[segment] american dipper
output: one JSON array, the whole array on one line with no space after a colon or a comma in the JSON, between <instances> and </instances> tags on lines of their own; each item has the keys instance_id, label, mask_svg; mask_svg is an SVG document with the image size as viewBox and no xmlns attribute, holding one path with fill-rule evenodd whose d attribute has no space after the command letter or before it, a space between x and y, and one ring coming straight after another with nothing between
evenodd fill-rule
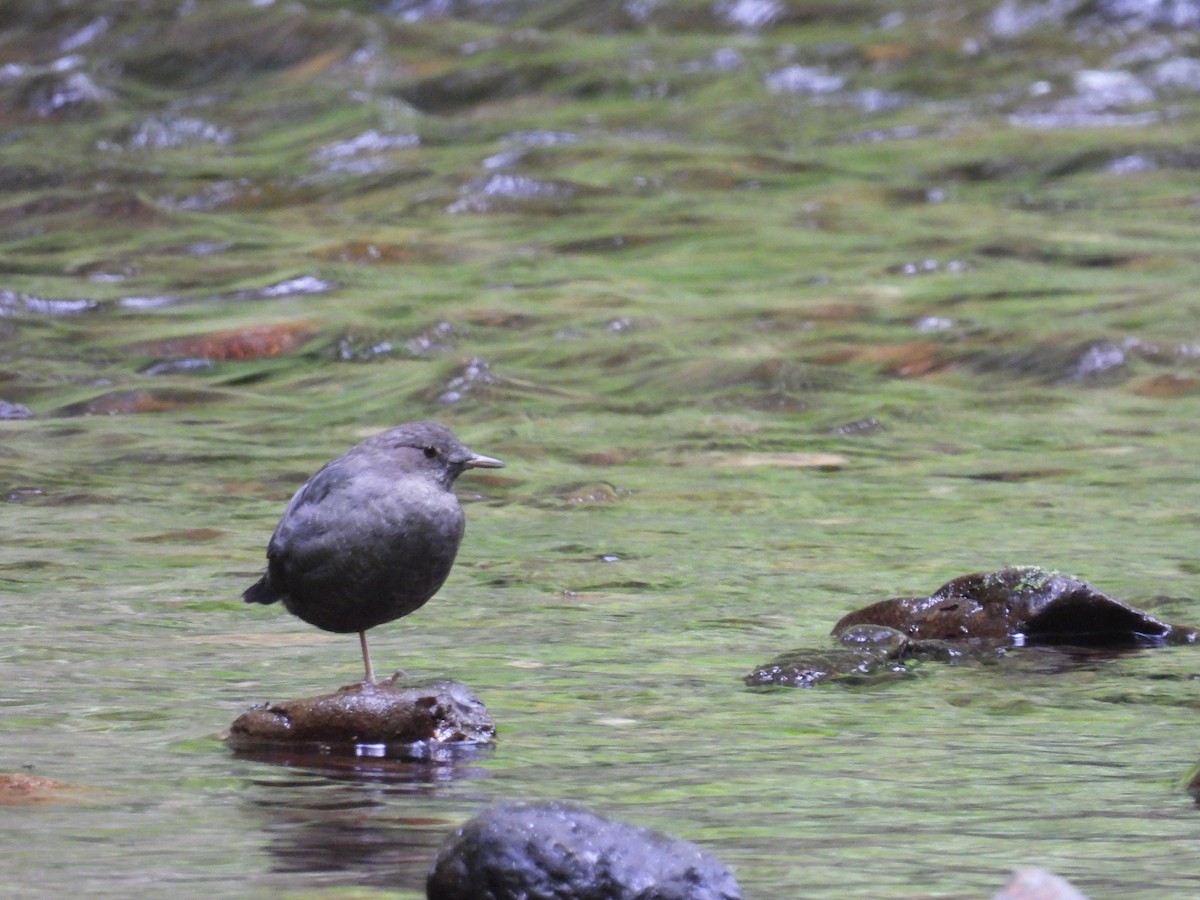
<instances>
[{"instance_id":1,"label":"american dipper","mask_svg":"<svg viewBox=\"0 0 1200 900\"><path fill-rule=\"evenodd\" d=\"M374 626L406 616L421 607L439 590L451 570L464 530L464 515L451 488L455 480L466 468L501 468L502 461L473 453L450 430L438 423L421 421L404 424L371 437L321 468L292 498L269 543L267 573L241 595L246 602L269 604L282 600L287 610L306 622L333 633L359 632L367 683L375 681L365 632Z\"/></svg>"}]
</instances>

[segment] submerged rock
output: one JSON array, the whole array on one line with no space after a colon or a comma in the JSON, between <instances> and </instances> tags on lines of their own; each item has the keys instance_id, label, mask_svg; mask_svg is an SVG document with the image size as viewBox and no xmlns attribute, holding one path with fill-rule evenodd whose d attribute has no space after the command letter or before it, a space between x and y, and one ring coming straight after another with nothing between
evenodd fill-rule
<instances>
[{"instance_id":1,"label":"submerged rock","mask_svg":"<svg viewBox=\"0 0 1200 900\"><path fill-rule=\"evenodd\" d=\"M75 786L40 776L14 773L0 773L0 807L11 806L25 806L69 801L80 797L81 789Z\"/></svg>"},{"instance_id":2,"label":"submerged rock","mask_svg":"<svg viewBox=\"0 0 1200 900\"><path fill-rule=\"evenodd\" d=\"M1047 384L1077 383L1087 385L1116 383L1130 375L1127 346L1103 339L1065 345L1042 343L1024 351L1015 352L985 353L975 358L974 367L981 373L1005 373L1020 377L1033 377ZM1119 261L1096 258L1079 259L1079 265L1095 268L1100 268Z\"/></svg>"},{"instance_id":3,"label":"submerged rock","mask_svg":"<svg viewBox=\"0 0 1200 900\"><path fill-rule=\"evenodd\" d=\"M439 852L427 881L428 900L686 900L740 900L742 894L733 876L717 859L690 842L647 829L610 820L576 805L560 802L506 804L489 808L460 827Z\"/></svg>"},{"instance_id":4,"label":"submerged rock","mask_svg":"<svg viewBox=\"0 0 1200 900\"><path fill-rule=\"evenodd\" d=\"M943 641L911 639L893 628L871 625L862 625L849 628L839 636L839 646L825 650L801 649L786 652L751 672L743 679L749 686L773 686L810 687L827 681L849 685L874 684L905 679L918 674L920 662L927 660L953 662L965 656L963 651Z\"/></svg>"},{"instance_id":5,"label":"submerged rock","mask_svg":"<svg viewBox=\"0 0 1200 900\"><path fill-rule=\"evenodd\" d=\"M877 683L911 677L925 661L952 663L997 660L1011 647L1030 645L1121 650L1197 642L1197 630L1167 623L1115 599L1076 578L1036 567L1014 567L990 573L977 573L952 580L928 597L886 599L845 615L832 629L839 642L834 648L802 648L784 653L748 674L744 680L750 686L812 686L827 682L847 684Z\"/></svg>"},{"instance_id":6,"label":"submerged rock","mask_svg":"<svg viewBox=\"0 0 1200 900\"><path fill-rule=\"evenodd\" d=\"M878 602L844 616L834 627L833 635L840 635L853 626L869 624L891 627L912 638L945 641L971 640L1019 644L1062 644L1080 646L1120 648L1196 642L1197 633L1194 629L1167 624L1112 597L1071 576L1034 567L1013 567L990 573L978 573L955 578L927 598L897 598Z\"/></svg>"},{"instance_id":7,"label":"submerged rock","mask_svg":"<svg viewBox=\"0 0 1200 900\"><path fill-rule=\"evenodd\" d=\"M97 84L90 75L82 71L66 71L53 68L49 71L40 72L27 79L19 88L15 104L18 111L43 119L88 116L98 113L112 97L111 92Z\"/></svg>"},{"instance_id":8,"label":"submerged rock","mask_svg":"<svg viewBox=\"0 0 1200 900\"><path fill-rule=\"evenodd\" d=\"M129 352L173 360L197 359L211 361L251 360L279 356L292 352L313 337L316 330L308 321L296 321L188 335L134 344L126 347Z\"/></svg>"},{"instance_id":9,"label":"submerged rock","mask_svg":"<svg viewBox=\"0 0 1200 900\"><path fill-rule=\"evenodd\" d=\"M495 724L481 701L469 688L455 681L437 680L402 682L395 677L388 682L353 684L331 694L254 707L241 715L232 725L227 740L237 751L276 745L322 744L327 752L357 753L362 745L395 745L425 743L475 745L488 743L495 737Z\"/></svg>"},{"instance_id":10,"label":"submerged rock","mask_svg":"<svg viewBox=\"0 0 1200 900\"><path fill-rule=\"evenodd\" d=\"M496 173L484 178L470 180L460 187L458 199L446 206L446 212L453 214L521 212L534 213L564 213L572 210L576 197L596 192L583 185L557 179L537 179L522 175Z\"/></svg>"},{"instance_id":11,"label":"submerged rock","mask_svg":"<svg viewBox=\"0 0 1200 900\"><path fill-rule=\"evenodd\" d=\"M71 417L107 415L120 415L169 412L228 398L226 394L218 391L167 387L151 389L122 389L107 392L95 397L61 406L51 413L56 416Z\"/></svg>"}]
</instances>

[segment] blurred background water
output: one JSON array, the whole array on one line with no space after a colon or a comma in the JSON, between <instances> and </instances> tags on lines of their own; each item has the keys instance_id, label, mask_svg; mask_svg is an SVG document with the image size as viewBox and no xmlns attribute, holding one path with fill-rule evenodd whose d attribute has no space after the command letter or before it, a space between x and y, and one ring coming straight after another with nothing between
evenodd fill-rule
<instances>
[{"instance_id":1,"label":"blurred background water","mask_svg":"<svg viewBox=\"0 0 1200 900\"><path fill-rule=\"evenodd\" d=\"M1013 669L944 668L890 687L749 691L741 676L785 649L821 646L843 612L891 595L928 593L952 576L1019 563L1058 567L1167 620L1197 624L1195 544L1200 366L1196 251L1200 8L1190 3L525 2L0 2L0 545L0 769L70 785L0 812L5 895L422 896L424 872L444 835L490 800L564 797L698 842L734 869L747 897L988 897L1017 865L1046 865L1095 898L1194 896L1196 809L1180 784L1197 757L1197 651L1181 647L1071 664L1033 652ZM495 750L472 761L424 766L281 766L233 757L218 736L250 704L324 692L359 677L357 642L240 602L287 496L322 463L374 431L414 418L437 418L509 468L460 480L469 529L454 574L427 608L372 634L377 669L460 679L478 691L500 727Z\"/></svg>"}]
</instances>

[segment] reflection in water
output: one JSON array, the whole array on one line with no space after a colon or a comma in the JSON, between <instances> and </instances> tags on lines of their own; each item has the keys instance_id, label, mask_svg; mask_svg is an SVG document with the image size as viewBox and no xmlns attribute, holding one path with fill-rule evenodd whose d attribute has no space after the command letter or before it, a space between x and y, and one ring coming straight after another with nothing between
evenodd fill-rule
<instances>
[{"instance_id":1,"label":"reflection in water","mask_svg":"<svg viewBox=\"0 0 1200 900\"><path fill-rule=\"evenodd\" d=\"M424 798L448 782L482 776L483 770L470 766L460 751L455 760L415 761L410 758L331 756L310 748L277 748L254 752L238 751L236 757L290 768L278 777L255 777L246 782L245 805L250 815L261 819L264 848L273 860L272 874L305 875L323 885L354 885L421 891L435 852L459 820L413 813L413 801Z\"/></svg>"}]
</instances>

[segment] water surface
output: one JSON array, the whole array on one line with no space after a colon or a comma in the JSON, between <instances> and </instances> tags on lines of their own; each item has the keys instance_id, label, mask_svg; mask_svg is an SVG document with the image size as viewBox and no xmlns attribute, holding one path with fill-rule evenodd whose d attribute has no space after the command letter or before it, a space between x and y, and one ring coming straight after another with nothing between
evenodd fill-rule
<instances>
[{"instance_id":1,"label":"water surface","mask_svg":"<svg viewBox=\"0 0 1200 900\"><path fill-rule=\"evenodd\" d=\"M1013 668L943 668L886 688L748 691L740 677L785 649L822 645L842 613L890 595L927 593L958 574L1024 563L1062 569L1169 621L1200 623L1195 557L1197 432L1195 92L1155 73L1192 52L1193 32L1070 15L1026 32L982 4L779 8L760 22L747 4L486 5L482 21L425 19L422 6L216 4L13 5L0 177L0 397L33 415L0 423L2 771L31 772L84 788L65 801L3 810L6 895L416 896L441 838L487 801L563 797L699 842L733 868L748 897L985 897L1027 863L1056 870L1093 898L1193 896L1200 884L1190 860L1198 813L1179 783L1196 760L1197 651L1177 647L1081 662L1028 650ZM469 529L453 576L420 613L372 632L376 667L462 680L478 691L500 727L495 751L451 766L282 766L234 757L218 736L250 704L324 692L359 677L358 643L240 601L288 495L319 466L371 432L430 416L509 468L460 480ZM1125 71L1151 93L1100 98L1081 71Z\"/></svg>"}]
</instances>

